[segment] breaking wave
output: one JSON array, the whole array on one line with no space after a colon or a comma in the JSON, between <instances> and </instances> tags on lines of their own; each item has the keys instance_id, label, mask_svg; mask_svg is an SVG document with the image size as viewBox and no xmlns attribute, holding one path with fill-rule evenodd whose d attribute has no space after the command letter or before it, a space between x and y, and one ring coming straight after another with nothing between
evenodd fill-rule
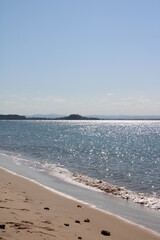
<instances>
[{"instance_id":1,"label":"breaking wave","mask_svg":"<svg viewBox=\"0 0 160 240\"><path fill-rule=\"evenodd\" d=\"M102 191L113 195L117 197L120 197L127 200L131 200L135 203L137 203L153 209L160 211L160 199L158 199L156 195L146 194L142 193L138 193L128 190L124 187L118 187L101 180L93 179L87 176L81 175L77 173L72 173L72 178L76 181L82 183L83 183L88 186L98 189Z\"/></svg>"},{"instance_id":2,"label":"breaking wave","mask_svg":"<svg viewBox=\"0 0 160 240\"><path fill-rule=\"evenodd\" d=\"M42 164L41 162L41 167L51 175L55 176L68 182L73 184L77 184L83 187L86 187L91 189L94 190L105 192L105 193L113 195L113 196L122 198L126 200L130 200L135 203L143 205L143 206L151 208L160 211L160 199L155 195L157 194L151 194L139 193L129 190L124 187L121 187L113 185L102 180L94 179L85 175L80 174L76 172L73 173L66 169L61 165L51 164L46 161L45 160Z\"/></svg>"},{"instance_id":3,"label":"breaking wave","mask_svg":"<svg viewBox=\"0 0 160 240\"><path fill-rule=\"evenodd\" d=\"M63 165L50 163L46 161L42 161L40 162L22 158L23 157L16 156L11 153L7 152L4 152L0 154L8 155L11 157L14 162L18 165L20 165L20 164L35 168L39 171L43 171L50 175L51 175L69 183L77 185L97 191L105 192L105 193L113 195L113 196L121 198L128 201L131 201L138 204L160 211L160 200L156 193L154 194L139 193L129 190L124 187L120 187L106 182L106 181L99 179L95 179L90 177L86 175L80 174L76 172L71 172L64 167Z\"/></svg>"}]
</instances>

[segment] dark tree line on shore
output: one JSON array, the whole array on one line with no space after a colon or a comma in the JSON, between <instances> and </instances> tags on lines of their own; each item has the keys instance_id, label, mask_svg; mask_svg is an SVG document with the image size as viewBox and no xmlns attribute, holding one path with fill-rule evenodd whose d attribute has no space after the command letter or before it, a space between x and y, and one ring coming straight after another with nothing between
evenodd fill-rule
<instances>
[{"instance_id":1,"label":"dark tree line on shore","mask_svg":"<svg viewBox=\"0 0 160 240\"><path fill-rule=\"evenodd\" d=\"M13 114L5 115L0 114L0 120L24 120L27 118L24 116L22 116L14 114L12 115Z\"/></svg>"},{"instance_id":2,"label":"dark tree line on shore","mask_svg":"<svg viewBox=\"0 0 160 240\"><path fill-rule=\"evenodd\" d=\"M0 114L0 120L98 120L98 118L92 118L84 117L80 115L76 114L72 114L68 116L59 118L47 118L43 117L45 118L39 117L41 118L37 117L27 117L14 114L4 115Z\"/></svg>"},{"instance_id":3,"label":"dark tree line on shore","mask_svg":"<svg viewBox=\"0 0 160 240\"><path fill-rule=\"evenodd\" d=\"M101 118L93 117L87 117L76 114L72 114L68 116L62 117L54 117L56 118L48 117L36 117L38 116L28 117L15 114L7 114L9 115L0 114L0 120L160 120L160 115L152 116L118 116L106 116L105 118L99 117Z\"/></svg>"}]
</instances>

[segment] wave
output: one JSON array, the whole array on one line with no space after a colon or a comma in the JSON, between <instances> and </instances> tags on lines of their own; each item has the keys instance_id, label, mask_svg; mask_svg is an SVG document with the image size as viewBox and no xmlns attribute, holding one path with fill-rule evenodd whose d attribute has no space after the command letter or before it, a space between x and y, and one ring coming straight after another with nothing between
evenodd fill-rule
<instances>
[{"instance_id":1,"label":"wave","mask_svg":"<svg viewBox=\"0 0 160 240\"><path fill-rule=\"evenodd\" d=\"M8 156L18 165L20 164L25 165L36 168L38 170L47 172L47 174L54 176L64 181L66 181L72 184L81 185L79 186L84 187L97 191L105 192L105 193L113 195L113 196L125 199L127 201L131 201L138 204L160 211L160 200L156 194L151 194L139 193L129 190L124 187L120 187L106 182L100 179L95 179L90 177L86 175L80 174L76 172L71 172L64 167L63 165L50 163L47 161L42 161L40 162L36 161L32 161L28 159L25 159L19 156L13 155L13 153L6 152L0 153Z\"/></svg>"},{"instance_id":2,"label":"wave","mask_svg":"<svg viewBox=\"0 0 160 240\"><path fill-rule=\"evenodd\" d=\"M117 197L120 197L128 201L129 200L133 201L135 203L140 204L153 209L160 211L160 199L155 195L157 194L149 194L139 193L129 190L128 191L125 187L121 187L113 185L102 180L94 179L85 175L80 174L76 172L73 173L66 169L61 165L52 164L45 161L46 162L40 163L42 164L42 168L46 170L48 173L64 180L73 184L77 184L83 186L81 187L86 187L91 189L94 190L105 192L105 193L110 194Z\"/></svg>"},{"instance_id":3,"label":"wave","mask_svg":"<svg viewBox=\"0 0 160 240\"><path fill-rule=\"evenodd\" d=\"M135 203L137 203L156 210L160 211L160 199L155 195L141 193L137 193L133 191L128 190L124 187L121 187L110 184L102 180L99 180L91 178L87 176L81 175L77 173L73 173L72 176L72 177L74 180L84 184L90 186L94 188L100 189L100 190L109 194L111 194L117 197L120 197L126 200L131 200Z\"/></svg>"}]
</instances>

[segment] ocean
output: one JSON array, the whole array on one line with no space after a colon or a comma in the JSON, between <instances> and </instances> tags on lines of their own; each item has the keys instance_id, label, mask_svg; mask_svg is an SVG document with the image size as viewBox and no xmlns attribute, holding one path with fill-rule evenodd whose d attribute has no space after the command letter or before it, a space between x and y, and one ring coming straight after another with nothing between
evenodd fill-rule
<instances>
[{"instance_id":1,"label":"ocean","mask_svg":"<svg viewBox=\"0 0 160 240\"><path fill-rule=\"evenodd\" d=\"M95 192L93 196L103 194L103 202L108 197L112 199L121 199L126 204L130 203L145 209L144 211L154 211L159 221L160 205L160 121L144 120L135 121L131 120L115 120L81 121L39 120L41 121L25 120L14 121L8 120L2 120L0 123L0 153L1 155L0 166L10 169L13 164L15 170L21 168L20 174L25 175L25 170L28 174L29 178L34 178L35 171L40 174L36 180L44 177L44 174L56 182L67 184L67 188L79 190L79 194L75 198L81 198L80 192L86 191ZM73 195L70 191L68 194Z\"/></svg>"}]
</instances>

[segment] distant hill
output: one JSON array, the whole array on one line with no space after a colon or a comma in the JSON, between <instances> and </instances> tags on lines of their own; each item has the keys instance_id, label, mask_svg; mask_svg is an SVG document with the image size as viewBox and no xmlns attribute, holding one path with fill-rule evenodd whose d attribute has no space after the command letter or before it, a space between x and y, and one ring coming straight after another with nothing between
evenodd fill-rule
<instances>
[{"instance_id":1,"label":"distant hill","mask_svg":"<svg viewBox=\"0 0 160 240\"><path fill-rule=\"evenodd\" d=\"M27 118L24 116L22 116L14 114L12 115L13 114L5 115L0 114L0 120L24 120Z\"/></svg>"},{"instance_id":2,"label":"distant hill","mask_svg":"<svg viewBox=\"0 0 160 240\"><path fill-rule=\"evenodd\" d=\"M68 116L58 117L55 116L61 116L55 114L53 118L53 115L48 115L50 116L45 115L41 115L39 114L27 117L27 116L14 115L10 114L8 115L0 115L0 120L98 120L98 118L86 117L76 114L72 114Z\"/></svg>"},{"instance_id":3,"label":"distant hill","mask_svg":"<svg viewBox=\"0 0 160 240\"><path fill-rule=\"evenodd\" d=\"M97 118L90 117L86 117L76 114L72 114L66 117L56 118L58 120L100 120Z\"/></svg>"},{"instance_id":4,"label":"distant hill","mask_svg":"<svg viewBox=\"0 0 160 240\"><path fill-rule=\"evenodd\" d=\"M160 120L160 115L88 115L82 116L78 114L72 114L68 116L58 114L54 113L50 114L38 114L26 116L28 120L29 119L48 119L71 120L87 120L85 119L97 120L101 119L102 120Z\"/></svg>"},{"instance_id":5,"label":"distant hill","mask_svg":"<svg viewBox=\"0 0 160 240\"><path fill-rule=\"evenodd\" d=\"M72 114L68 116L60 115L56 114L52 114L44 115L40 114L29 116L23 116L15 114L10 114L6 115L0 114L0 120L160 120L160 115L94 115L82 116L78 114Z\"/></svg>"}]
</instances>

